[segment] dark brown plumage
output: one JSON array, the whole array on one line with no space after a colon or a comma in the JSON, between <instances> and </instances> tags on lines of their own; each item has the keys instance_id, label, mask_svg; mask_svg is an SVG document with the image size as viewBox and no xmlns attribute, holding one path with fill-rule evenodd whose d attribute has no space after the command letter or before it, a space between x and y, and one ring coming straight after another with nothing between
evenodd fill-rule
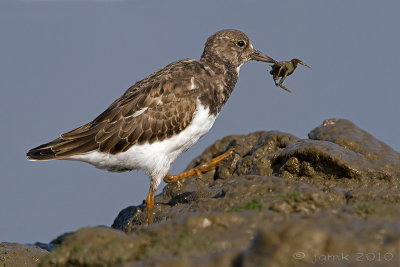
<instances>
[{"instance_id":1,"label":"dark brown plumage","mask_svg":"<svg viewBox=\"0 0 400 267\"><path fill-rule=\"evenodd\" d=\"M69 132L63 134L56 140L33 149L28 152L28 158L39 159L65 158L72 155L85 153L97 149L102 152L107 152L113 154L126 151L134 144L152 143L156 141L161 141L183 130L190 122L196 107L196 99L200 94L200 90L186 90L191 84L190 79L181 79L178 85L169 81L178 78L185 68L187 73L191 69L195 72L201 70L197 64L188 60L183 60L174 63L144 79L127 90L125 94L111 104L109 108L91 122ZM139 111L146 108L142 114L135 116L135 112ZM186 69L187 65L192 65L190 69ZM167 74L169 79L165 79Z\"/></svg>"}]
</instances>

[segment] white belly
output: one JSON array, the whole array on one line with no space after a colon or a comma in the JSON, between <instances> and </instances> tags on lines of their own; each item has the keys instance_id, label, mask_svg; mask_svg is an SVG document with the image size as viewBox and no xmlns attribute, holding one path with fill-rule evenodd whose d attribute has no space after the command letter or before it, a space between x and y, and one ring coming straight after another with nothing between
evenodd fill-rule
<instances>
[{"instance_id":1,"label":"white belly","mask_svg":"<svg viewBox=\"0 0 400 267\"><path fill-rule=\"evenodd\" d=\"M196 111L192 121L182 132L170 138L160 142L155 142L151 144L134 145L126 151L113 155L101 152L95 151L84 154L71 157L70 160L74 160L83 161L91 164L98 168L105 169L118 172L123 171L139 169L143 169L152 177L161 180L168 172L173 162L175 161L179 154L185 151L198 141L201 137L209 131L217 117L209 114L209 109L206 109L198 102Z\"/></svg>"}]
</instances>

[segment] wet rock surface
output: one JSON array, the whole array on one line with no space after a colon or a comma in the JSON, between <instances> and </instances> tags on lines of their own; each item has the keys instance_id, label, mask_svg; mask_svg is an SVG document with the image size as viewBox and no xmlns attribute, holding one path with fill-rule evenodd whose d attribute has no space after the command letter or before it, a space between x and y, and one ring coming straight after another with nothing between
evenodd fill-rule
<instances>
[{"instance_id":1,"label":"wet rock surface","mask_svg":"<svg viewBox=\"0 0 400 267\"><path fill-rule=\"evenodd\" d=\"M228 136L216 142L190 163L189 168L195 167L229 150L235 151L233 156L223 162L220 167L197 178L192 177L178 183L166 185L161 194L157 195L153 225L146 226L146 213L144 205L127 207L119 213L111 228L101 227L84 228L62 239L59 247L41 259L41 266L310 266L315 264L327 266L398 266L400 260L400 154L349 121L330 119L309 133L309 139L301 139L290 134L276 131L258 132L246 135Z\"/></svg>"}]
</instances>

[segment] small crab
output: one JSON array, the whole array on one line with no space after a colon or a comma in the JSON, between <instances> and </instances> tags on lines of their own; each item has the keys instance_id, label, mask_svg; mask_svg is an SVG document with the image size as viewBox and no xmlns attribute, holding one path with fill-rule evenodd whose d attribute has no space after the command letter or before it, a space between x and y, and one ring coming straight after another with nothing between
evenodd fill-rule
<instances>
[{"instance_id":1,"label":"small crab","mask_svg":"<svg viewBox=\"0 0 400 267\"><path fill-rule=\"evenodd\" d=\"M287 88L283 85L282 84L286 78L288 76L292 74L297 67L298 63L299 64L303 65L309 68L311 68L310 66L306 64L298 58L295 58L289 61L284 61L278 62L272 65L272 69L270 72L271 76L272 74L276 86L278 86L285 90L289 92L293 92ZM282 77L278 84L277 82L278 77Z\"/></svg>"}]
</instances>

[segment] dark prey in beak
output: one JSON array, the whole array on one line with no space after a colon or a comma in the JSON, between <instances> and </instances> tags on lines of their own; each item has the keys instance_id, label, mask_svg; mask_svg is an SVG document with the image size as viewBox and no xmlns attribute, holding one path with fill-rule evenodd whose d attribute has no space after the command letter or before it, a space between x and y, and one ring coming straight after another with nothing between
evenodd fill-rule
<instances>
[{"instance_id":1,"label":"dark prey in beak","mask_svg":"<svg viewBox=\"0 0 400 267\"><path fill-rule=\"evenodd\" d=\"M288 76L292 74L297 67L298 63L299 64L303 65L309 68L311 68L310 66L306 64L298 58L294 58L293 60L287 61L276 62L276 63L272 65L272 69L270 72L271 76L272 74L276 86L278 86L285 90L289 92L293 92L290 90L282 84L286 78ZM281 76L281 80L277 84L277 79Z\"/></svg>"}]
</instances>

